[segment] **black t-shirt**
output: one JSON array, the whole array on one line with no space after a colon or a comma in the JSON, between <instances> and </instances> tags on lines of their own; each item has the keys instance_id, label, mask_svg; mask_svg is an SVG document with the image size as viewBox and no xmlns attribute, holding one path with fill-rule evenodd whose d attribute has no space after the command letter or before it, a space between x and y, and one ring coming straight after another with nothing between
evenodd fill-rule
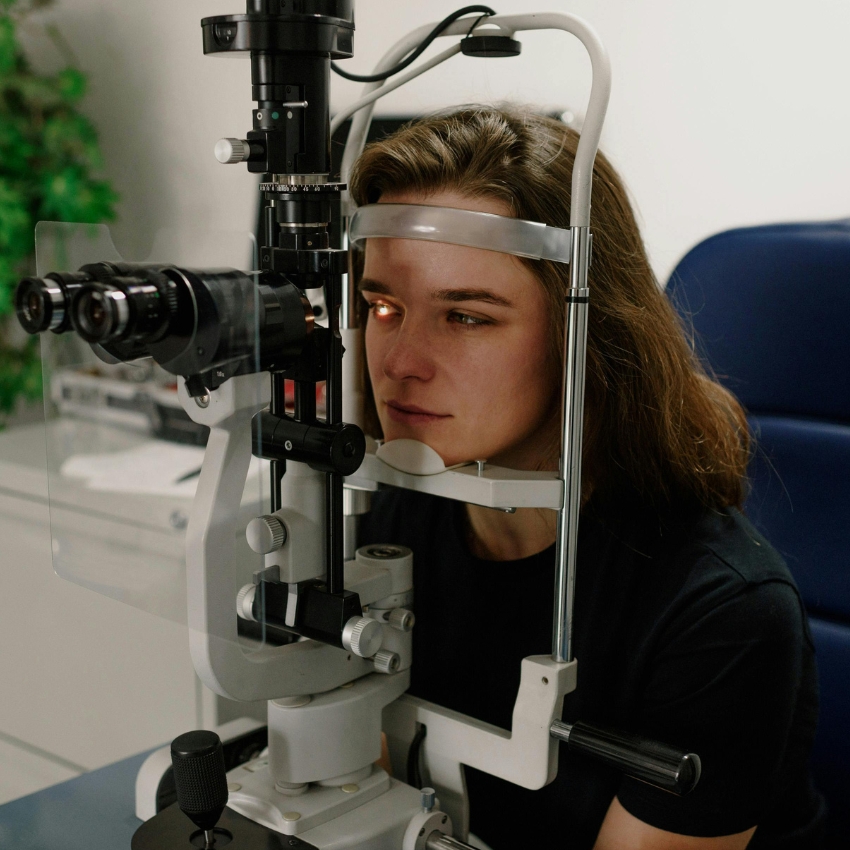
<instances>
[{"instance_id":1,"label":"black t-shirt","mask_svg":"<svg viewBox=\"0 0 850 850\"><path fill-rule=\"evenodd\" d=\"M669 832L701 836L731 835L759 824L751 848L817 848L824 818L824 803L811 784L808 761L817 718L817 679L812 643L796 587L780 557L739 512L683 507L660 516L632 498L602 507L590 502L583 511L580 527L573 635L578 668L578 688L564 699L563 721L582 720L638 733L696 752L702 758L702 778L692 794L679 798L561 748L558 775L548 787L532 792L467 767L471 829L495 850L518 846L591 848L614 795L638 819ZM472 555L467 547L463 504L408 491L380 491L360 526L360 544L393 543L409 546L414 554L414 660L410 693L509 730L523 657L551 652L555 548L512 562L485 561Z\"/></svg>"}]
</instances>

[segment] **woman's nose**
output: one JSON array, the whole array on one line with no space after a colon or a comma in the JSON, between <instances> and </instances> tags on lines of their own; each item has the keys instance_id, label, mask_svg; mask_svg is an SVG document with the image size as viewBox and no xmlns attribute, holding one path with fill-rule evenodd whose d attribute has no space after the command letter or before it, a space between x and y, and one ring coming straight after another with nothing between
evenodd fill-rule
<instances>
[{"instance_id":1,"label":"woman's nose","mask_svg":"<svg viewBox=\"0 0 850 850\"><path fill-rule=\"evenodd\" d=\"M385 353L383 360L383 372L390 380L399 381L410 379L428 380L433 377L435 366L433 345L424 327L411 323L408 316L405 319Z\"/></svg>"}]
</instances>

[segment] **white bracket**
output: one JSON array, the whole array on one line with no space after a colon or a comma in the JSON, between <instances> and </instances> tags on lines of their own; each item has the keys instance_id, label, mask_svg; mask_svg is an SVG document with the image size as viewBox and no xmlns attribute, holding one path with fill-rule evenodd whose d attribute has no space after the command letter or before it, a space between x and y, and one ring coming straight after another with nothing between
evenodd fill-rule
<instances>
[{"instance_id":1,"label":"white bracket","mask_svg":"<svg viewBox=\"0 0 850 850\"><path fill-rule=\"evenodd\" d=\"M468 826L462 765L470 766L528 789L536 790L551 782L557 773L559 742L549 735L553 720L560 719L564 696L576 688L577 662L557 663L549 655L528 657L522 661L521 680L512 718L512 729L508 731L409 695L403 696L384 710L384 730L392 747L394 743L408 744L420 724L428 729L423 744L424 759L444 810L448 812L462 836L466 834Z\"/></svg>"},{"instance_id":2,"label":"white bracket","mask_svg":"<svg viewBox=\"0 0 850 850\"><path fill-rule=\"evenodd\" d=\"M251 579L250 565L237 563L234 546L237 535L245 530L239 528L240 506L252 454L251 418L269 403L270 385L268 373L233 377L208 395L206 407L201 407L186 391L181 381L178 394L182 405L193 420L211 429L187 530L186 545L188 616L192 660L200 679L213 691L232 700L254 701L325 692L373 671L371 663L343 650L309 640L247 653L241 645L237 630L236 599L239 588Z\"/></svg>"}]
</instances>

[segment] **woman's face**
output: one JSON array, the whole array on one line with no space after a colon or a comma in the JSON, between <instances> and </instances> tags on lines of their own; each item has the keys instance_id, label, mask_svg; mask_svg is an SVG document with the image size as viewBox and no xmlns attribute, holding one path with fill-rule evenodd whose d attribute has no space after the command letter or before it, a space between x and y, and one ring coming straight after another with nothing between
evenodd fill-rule
<instances>
[{"instance_id":1,"label":"woman's face","mask_svg":"<svg viewBox=\"0 0 850 850\"><path fill-rule=\"evenodd\" d=\"M364 276L359 287L370 308L365 334L368 365L378 415L387 441L404 437L424 442L437 451L447 465L480 459L519 469L552 467L550 454L557 435L560 374L548 351L550 317L542 287L532 272L513 255L447 244L394 238L372 238L366 244ZM380 202L436 205L509 215L508 207L494 199L473 198L447 191L429 196L407 193L383 195Z\"/></svg>"}]
</instances>

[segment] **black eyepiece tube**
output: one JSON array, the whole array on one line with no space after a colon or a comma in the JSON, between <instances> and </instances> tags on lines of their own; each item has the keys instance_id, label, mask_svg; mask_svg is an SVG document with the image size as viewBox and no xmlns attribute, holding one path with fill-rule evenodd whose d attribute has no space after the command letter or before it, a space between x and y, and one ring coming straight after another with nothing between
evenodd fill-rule
<instances>
[{"instance_id":1,"label":"black eyepiece tube","mask_svg":"<svg viewBox=\"0 0 850 850\"><path fill-rule=\"evenodd\" d=\"M581 722L571 725L555 720L550 730L551 736L566 743L571 752L582 753L613 767L627 775L679 796L689 793L698 783L701 772L701 763L698 755L641 736L608 729Z\"/></svg>"},{"instance_id":2,"label":"black eyepiece tube","mask_svg":"<svg viewBox=\"0 0 850 850\"><path fill-rule=\"evenodd\" d=\"M83 272L49 273L45 278L29 277L20 281L15 292L15 307L18 320L27 333L34 334L49 330L60 333L70 329L71 325L69 308L73 297L83 284L91 281L91 277Z\"/></svg>"}]
</instances>

